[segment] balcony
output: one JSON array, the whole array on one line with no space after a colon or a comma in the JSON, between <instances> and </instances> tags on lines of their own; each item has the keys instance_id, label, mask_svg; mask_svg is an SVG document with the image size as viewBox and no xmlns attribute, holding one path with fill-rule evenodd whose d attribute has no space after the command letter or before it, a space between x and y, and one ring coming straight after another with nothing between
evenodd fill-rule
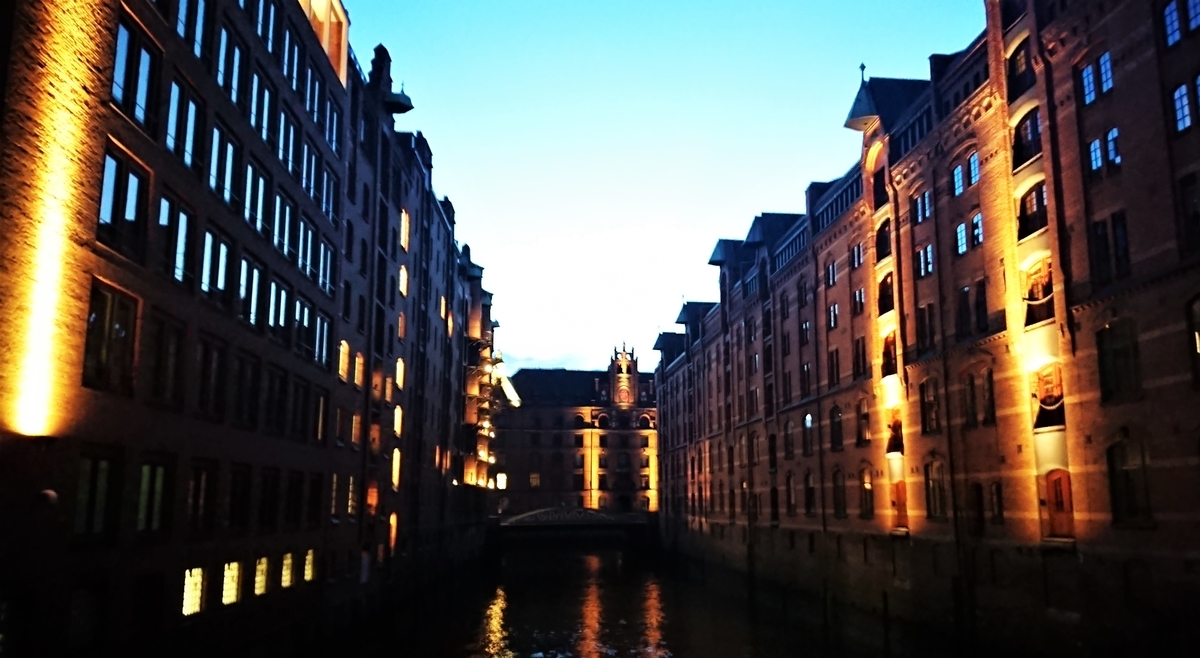
<instances>
[{"instance_id":1,"label":"balcony","mask_svg":"<svg viewBox=\"0 0 1200 658\"><path fill-rule=\"evenodd\" d=\"M1055 318L1055 313L1052 294L1047 294L1044 298L1035 300L1026 300L1026 306L1027 310L1026 314L1025 327L1031 327L1045 321Z\"/></svg>"},{"instance_id":2,"label":"balcony","mask_svg":"<svg viewBox=\"0 0 1200 658\"><path fill-rule=\"evenodd\" d=\"M1018 241L1022 240L1031 236L1041 230L1047 227L1048 221L1046 210L1042 209L1033 213L1023 214L1018 217Z\"/></svg>"}]
</instances>

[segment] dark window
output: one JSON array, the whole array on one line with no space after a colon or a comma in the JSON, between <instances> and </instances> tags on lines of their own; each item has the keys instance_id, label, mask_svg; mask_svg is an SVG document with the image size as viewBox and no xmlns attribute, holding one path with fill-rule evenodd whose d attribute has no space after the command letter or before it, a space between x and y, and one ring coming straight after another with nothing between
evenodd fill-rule
<instances>
[{"instance_id":1,"label":"dark window","mask_svg":"<svg viewBox=\"0 0 1200 658\"><path fill-rule=\"evenodd\" d=\"M1101 396L1101 402L1121 402L1140 397L1141 387L1136 325L1132 319L1119 319L1111 322L1097 333L1097 343Z\"/></svg>"},{"instance_id":2,"label":"dark window","mask_svg":"<svg viewBox=\"0 0 1200 658\"><path fill-rule=\"evenodd\" d=\"M290 436L294 441L305 442L312 438L313 432L310 420L311 400L311 390L308 382L298 378L291 378L291 423ZM377 449L377 441L372 445Z\"/></svg>"},{"instance_id":3,"label":"dark window","mask_svg":"<svg viewBox=\"0 0 1200 658\"><path fill-rule=\"evenodd\" d=\"M150 351L148 352L152 386L149 395L156 401L175 408L182 407L184 400L184 329L180 324L161 316L150 318Z\"/></svg>"},{"instance_id":4,"label":"dark window","mask_svg":"<svg viewBox=\"0 0 1200 658\"><path fill-rule=\"evenodd\" d=\"M264 429L269 434L279 436L285 433L287 414L287 373L277 367L268 367L266 371L265 386L265 416Z\"/></svg>"},{"instance_id":5,"label":"dark window","mask_svg":"<svg viewBox=\"0 0 1200 658\"><path fill-rule=\"evenodd\" d=\"M958 292L955 320L955 332L957 340L962 341L972 336L972 331L970 293L970 286L961 287Z\"/></svg>"},{"instance_id":6,"label":"dark window","mask_svg":"<svg viewBox=\"0 0 1200 658\"><path fill-rule=\"evenodd\" d=\"M139 473L136 531L148 535L156 535L164 533L168 530L171 510L170 497L172 489L170 481L170 465L162 461L148 461L142 464Z\"/></svg>"},{"instance_id":7,"label":"dark window","mask_svg":"<svg viewBox=\"0 0 1200 658\"><path fill-rule=\"evenodd\" d=\"M835 405L830 411L829 416L830 430L830 448L834 451L842 451L844 446L843 423L843 417L841 409Z\"/></svg>"},{"instance_id":8,"label":"dark window","mask_svg":"<svg viewBox=\"0 0 1200 658\"><path fill-rule=\"evenodd\" d=\"M895 309L894 279L893 274L888 273L879 284L878 299L878 309L880 316Z\"/></svg>"},{"instance_id":9,"label":"dark window","mask_svg":"<svg viewBox=\"0 0 1200 658\"><path fill-rule=\"evenodd\" d=\"M293 530L299 528L302 520L304 485L305 478L304 473L292 471L288 473L284 503L284 527Z\"/></svg>"},{"instance_id":10,"label":"dark window","mask_svg":"<svg viewBox=\"0 0 1200 658\"><path fill-rule=\"evenodd\" d=\"M261 363L257 357L244 353L239 353L234 362L235 391L234 410L233 422L240 426L252 429L257 427L258 421L261 386Z\"/></svg>"},{"instance_id":11,"label":"dark window","mask_svg":"<svg viewBox=\"0 0 1200 658\"><path fill-rule=\"evenodd\" d=\"M828 353L828 379L830 388L837 387L840 383L840 357L839 350L835 349Z\"/></svg>"},{"instance_id":12,"label":"dark window","mask_svg":"<svg viewBox=\"0 0 1200 658\"><path fill-rule=\"evenodd\" d=\"M267 532L272 532L277 528L279 515L280 473L279 469L264 469L261 475L261 488L258 513L258 525L260 530Z\"/></svg>"},{"instance_id":13,"label":"dark window","mask_svg":"<svg viewBox=\"0 0 1200 658\"><path fill-rule=\"evenodd\" d=\"M814 475L810 471L805 473L804 480L804 502L805 514L808 516L816 516L816 491Z\"/></svg>"},{"instance_id":14,"label":"dark window","mask_svg":"<svg viewBox=\"0 0 1200 658\"><path fill-rule=\"evenodd\" d=\"M148 209L148 177L144 170L111 149L105 152L97 230L97 240L121 254L137 262L141 262L144 255Z\"/></svg>"},{"instance_id":15,"label":"dark window","mask_svg":"<svg viewBox=\"0 0 1200 658\"><path fill-rule=\"evenodd\" d=\"M1118 523L1149 521L1151 517L1145 450L1140 442L1129 439L1124 439L1108 448L1107 455L1113 522Z\"/></svg>"},{"instance_id":16,"label":"dark window","mask_svg":"<svg viewBox=\"0 0 1200 658\"><path fill-rule=\"evenodd\" d=\"M876 233L876 259L879 261L890 256L892 252L891 229L890 220L886 220L878 226Z\"/></svg>"},{"instance_id":17,"label":"dark window","mask_svg":"<svg viewBox=\"0 0 1200 658\"><path fill-rule=\"evenodd\" d=\"M73 532L77 535L100 535L115 531L115 516L120 502L119 469L112 459L89 456L80 457L75 502Z\"/></svg>"},{"instance_id":18,"label":"dark window","mask_svg":"<svg viewBox=\"0 0 1200 658\"><path fill-rule=\"evenodd\" d=\"M878 210L884 207L888 202L889 198L886 183L886 168L881 168L873 175L873 192L874 210Z\"/></svg>"},{"instance_id":19,"label":"dark window","mask_svg":"<svg viewBox=\"0 0 1200 658\"><path fill-rule=\"evenodd\" d=\"M311 529L319 526L321 517L323 484L323 476L319 473L312 473L309 477L309 484L307 493L306 512L306 526Z\"/></svg>"},{"instance_id":20,"label":"dark window","mask_svg":"<svg viewBox=\"0 0 1200 658\"><path fill-rule=\"evenodd\" d=\"M916 322L917 342L917 350L919 354L930 350L934 347L936 333L935 332L936 315L935 310L935 305L931 303L917 308Z\"/></svg>"},{"instance_id":21,"label":"dark window","mask_svg":"<svg viewBox=\"0 0 1200 658\"><path fill-rule=\"evenodd\" d=\"M248 531L251 511L251 495L252 479L251 466L242 464L234 464L230 470L230 489L227 522L230 528L236 534L243 534Z\"/></svg>"},{"instance_id":22,"label":"dark window","mask_svg":"<svg viewBox=\"0 0 1200 658\"><path fill-rule=\"evenodd\" d=\"M1032 87L1035 82L1035 75L1031 62L1030 45L1028 39L1018 45L1008 60L1008 72L1009 102L1014 101Z\"/></svg>"},{"instance_id":23,"label":"dark window","mask_svg":"<svg viewBox=\"0 0 1200 658\"><path fill-rule=\"evenodd\" d=\"M860 518L867 519L873 518L875 510L875 504L873 484L873 478L871 470L868 468L860 471L860 482L859 486L860 494Z\"/></svg>"},{"instance_id":24,"label":"dark window","mask_svg":"<svg viewBox=\"0 0 1200 658\"><path fill-rule=\"evenodd\" d=\"M996 418L996 412L994 382L994 375L993 370L989 368L984 370L982 378L982 398L983 402L982 417L982 423L985 425L994 425Z\"/></svg>"},{"instance_id":25,"label":"dark window","mask_svg":"<svg viewBox=\"0 0 1200 658\"><path fill-rule=\"evenodd\" d=\"M963 379L963 392L964 422L966 427L973 428L978 425L978 407L977 402L976 379L975 374L966 374Z\"/></svg>"},{"instance_id":26,"label":"dark window","mask_svg":"<svg viewBox=\"0 0 1200 658\"><path fill-rule=\"evenodd\" d=\"M834 470L832 478L833 482L832 493L834 509L834 516L837 518L847 518L847 511L846 480L844 471L839 468Z\"/></svg>"},{"instance_id":27,"label":"dark window","mask_svg":"<svg viewBox=\"0 0 1200 658\"><path fill-rule=\"evenodd\" d=\"M925 473L927 517L937 519L946 518L947 514L946 495L946 478L944 462L935 461L925 465Z\"/></svg>"},{"instance_id":28,"label":"dark window","mask_svg":"<svg viewBox=\"0 0 1200 658\"><path fill-rule=\"evenodd\" d=\"M1014 168L1018 168L1035 157L1042 152L1040 110L1034 109L1025 115L1017 125L1014 136L1013 152Z\"/></svg>"},{"instance_id":29,"label":"dark window","mask_svg":"<svg viewBox=\"0 0 1200 658\"><path fill-rule=\"evenodd\" d=\"M987 335L989 328L989 317L987 301L986 280L980 280L976 282L975 291L975 317L976 331L982 334Z\"/></svg>"},{"instance_id":30,"label":"dark window","mask_svg":"<svg viewBox=\"0 0 1200 658\"><path fill-rule=\"evenodd\" d=\"M866 400L860 400L856 406L856 445L861 446L867 445L870 441L870 415L869 406Z\"/></svg>"},{"instance_id":31,"label":"dark window","mask_svg":"<svg viewBox=\"0 0 1200 658\"><path fill-rule=\"evenodd\" d=\"M216 489L216 466L209 462L196 462L191 465L187 494L187 502L186 506L188 523L188 530L192 538L205 538L210 537L214 528Z\"/></svg>"},{"instance_id":32,"label":"dark window","mask_svg":"<svg viewBox=\"0 0 1200 658\"><path fill-rule=\"evenodd\" d=\"M924 434L937 433L940 429L938 393L937 380L932 378L921 382L919 389L921 401L921 427Z\"/></svg>"},{"instance_id":33,"label":"dark window","mask_svg":"<svg viewBox=\"0 0 1200 658\"><path fill-rule=\"evenodd\" d=\"M93 281L88 317L83 370L83 386L125 395L132 395L137 303L135 299L97 281Z\"/></svg>"},{"instance_id":34,"label":"dark window","mask_svg":"<svg viewBox=\"0 0 1200 658\"><path fill-rule=\"evenodd\" d=\"M1046 227L1048 223L1046 204L1046 189L1044 183L1038 183L1022 197L1020 204L1019 215L1018 240L1023 239Z\"/></svg>"},{"instance_id":35,"label":"dark window","mask_svg":"<svg viewBox=\"0 0 1200 658\"><path fill-rule=\"evenodd\" d=\"M870 375L870 365L867 358L866 337L859 337L854 339L853 352L853 376L856 380Z\"/></svg>"},{"instance_id":36,"label":"dark window","mask_svg":"<svg viewBox=\"0 0 1200 658\"><path fill-rule=\"evenodd\" d=\"M197 345L198 401L198 409L201 415L213 420L222 420L224 415L226 393L225 389L226 349L224 345L209 337L201 337Z\"/></svg>"}]
</instances>

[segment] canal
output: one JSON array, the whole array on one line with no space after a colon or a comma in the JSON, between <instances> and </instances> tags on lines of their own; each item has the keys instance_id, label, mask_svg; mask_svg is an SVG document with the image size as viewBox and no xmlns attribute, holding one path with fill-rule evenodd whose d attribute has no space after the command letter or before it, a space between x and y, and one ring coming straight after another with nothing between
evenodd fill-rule
<instances>
[{"instance_id":1,"label":"canal","mask_svg":"<svg viewBox=\"0 0 1200 658\"><path fill-rule=\"evenodd\" d=\"M395 655L395 647L402 647L400 655L428 658L604 658L611 656L653 658L792 658L824 654L820 628L810 630L792 620L755 611L738 586L714 586L646 562L630 559L618 551L538 552L509 553L491 571L429 598L428 604L379 625L358 655Z\"/></svg>"}]
</instances>

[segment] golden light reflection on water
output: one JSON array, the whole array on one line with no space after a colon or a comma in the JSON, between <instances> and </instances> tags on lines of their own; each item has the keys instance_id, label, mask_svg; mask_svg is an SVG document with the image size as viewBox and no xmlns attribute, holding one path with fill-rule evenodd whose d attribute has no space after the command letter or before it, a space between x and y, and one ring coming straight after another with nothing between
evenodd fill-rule
<instances>
[{"instance_id":1,"label":"golden light reflection on water","mask_svg":"<svg viewBox=\"0 0 1200 658\"><path fill-rule=\"evenodd\" d=\"M655 652L650 655L659 656L658 648L662 640L662 626L664 615L662 606L660 584L652 579L646 586L644 590L644 611L645 643L648 648Z\"/></svg>"},{"instance_id":2,"label":"golden light reflection on water","mask_svg":"<svg viewBox=\"0 0 1200 658\"><path fill-rule=\"evenodd\" d=\"M576 648L579 658L597 658L601 657L600 634L600 625L602 621L602 607L600 596L599 576L601 563L599 557L595 555L587 555L585 559L585 565L588 571L588 578L582 601L581 614L581 630Z\"/></svg>"},{"instance_id":3,"label":"golden light reflection on water","mask_svg":"<svg viewBox=\"0 0 1200 658\"><path fill-rule=\"evenodd\" d=\"M514 658L515 654L508 648L508 638L504 626L504 616L507 605L507 599L503 588L499 586L485 613L485 632L482 644L482 648L488 658Z\"/></svg>"}]
</instances>

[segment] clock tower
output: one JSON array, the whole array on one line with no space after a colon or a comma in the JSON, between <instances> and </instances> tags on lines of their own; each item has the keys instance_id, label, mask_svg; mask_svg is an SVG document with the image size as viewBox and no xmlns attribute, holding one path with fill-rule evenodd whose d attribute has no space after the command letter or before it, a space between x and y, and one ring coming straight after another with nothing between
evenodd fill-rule
<instances>
[{"instance_id":1,"label":"clock tower","mask_svg":"<svg viewBox=\"0 0 1200 658\"><path fill-rule=\"evenodd\" d=\"M628 408L634 406L638 399L638 382L637 361L633 351L627 351L624 345L619 351L615 349L610 365L611 399L618 408Z\"/></svg>"}]
</instances>

